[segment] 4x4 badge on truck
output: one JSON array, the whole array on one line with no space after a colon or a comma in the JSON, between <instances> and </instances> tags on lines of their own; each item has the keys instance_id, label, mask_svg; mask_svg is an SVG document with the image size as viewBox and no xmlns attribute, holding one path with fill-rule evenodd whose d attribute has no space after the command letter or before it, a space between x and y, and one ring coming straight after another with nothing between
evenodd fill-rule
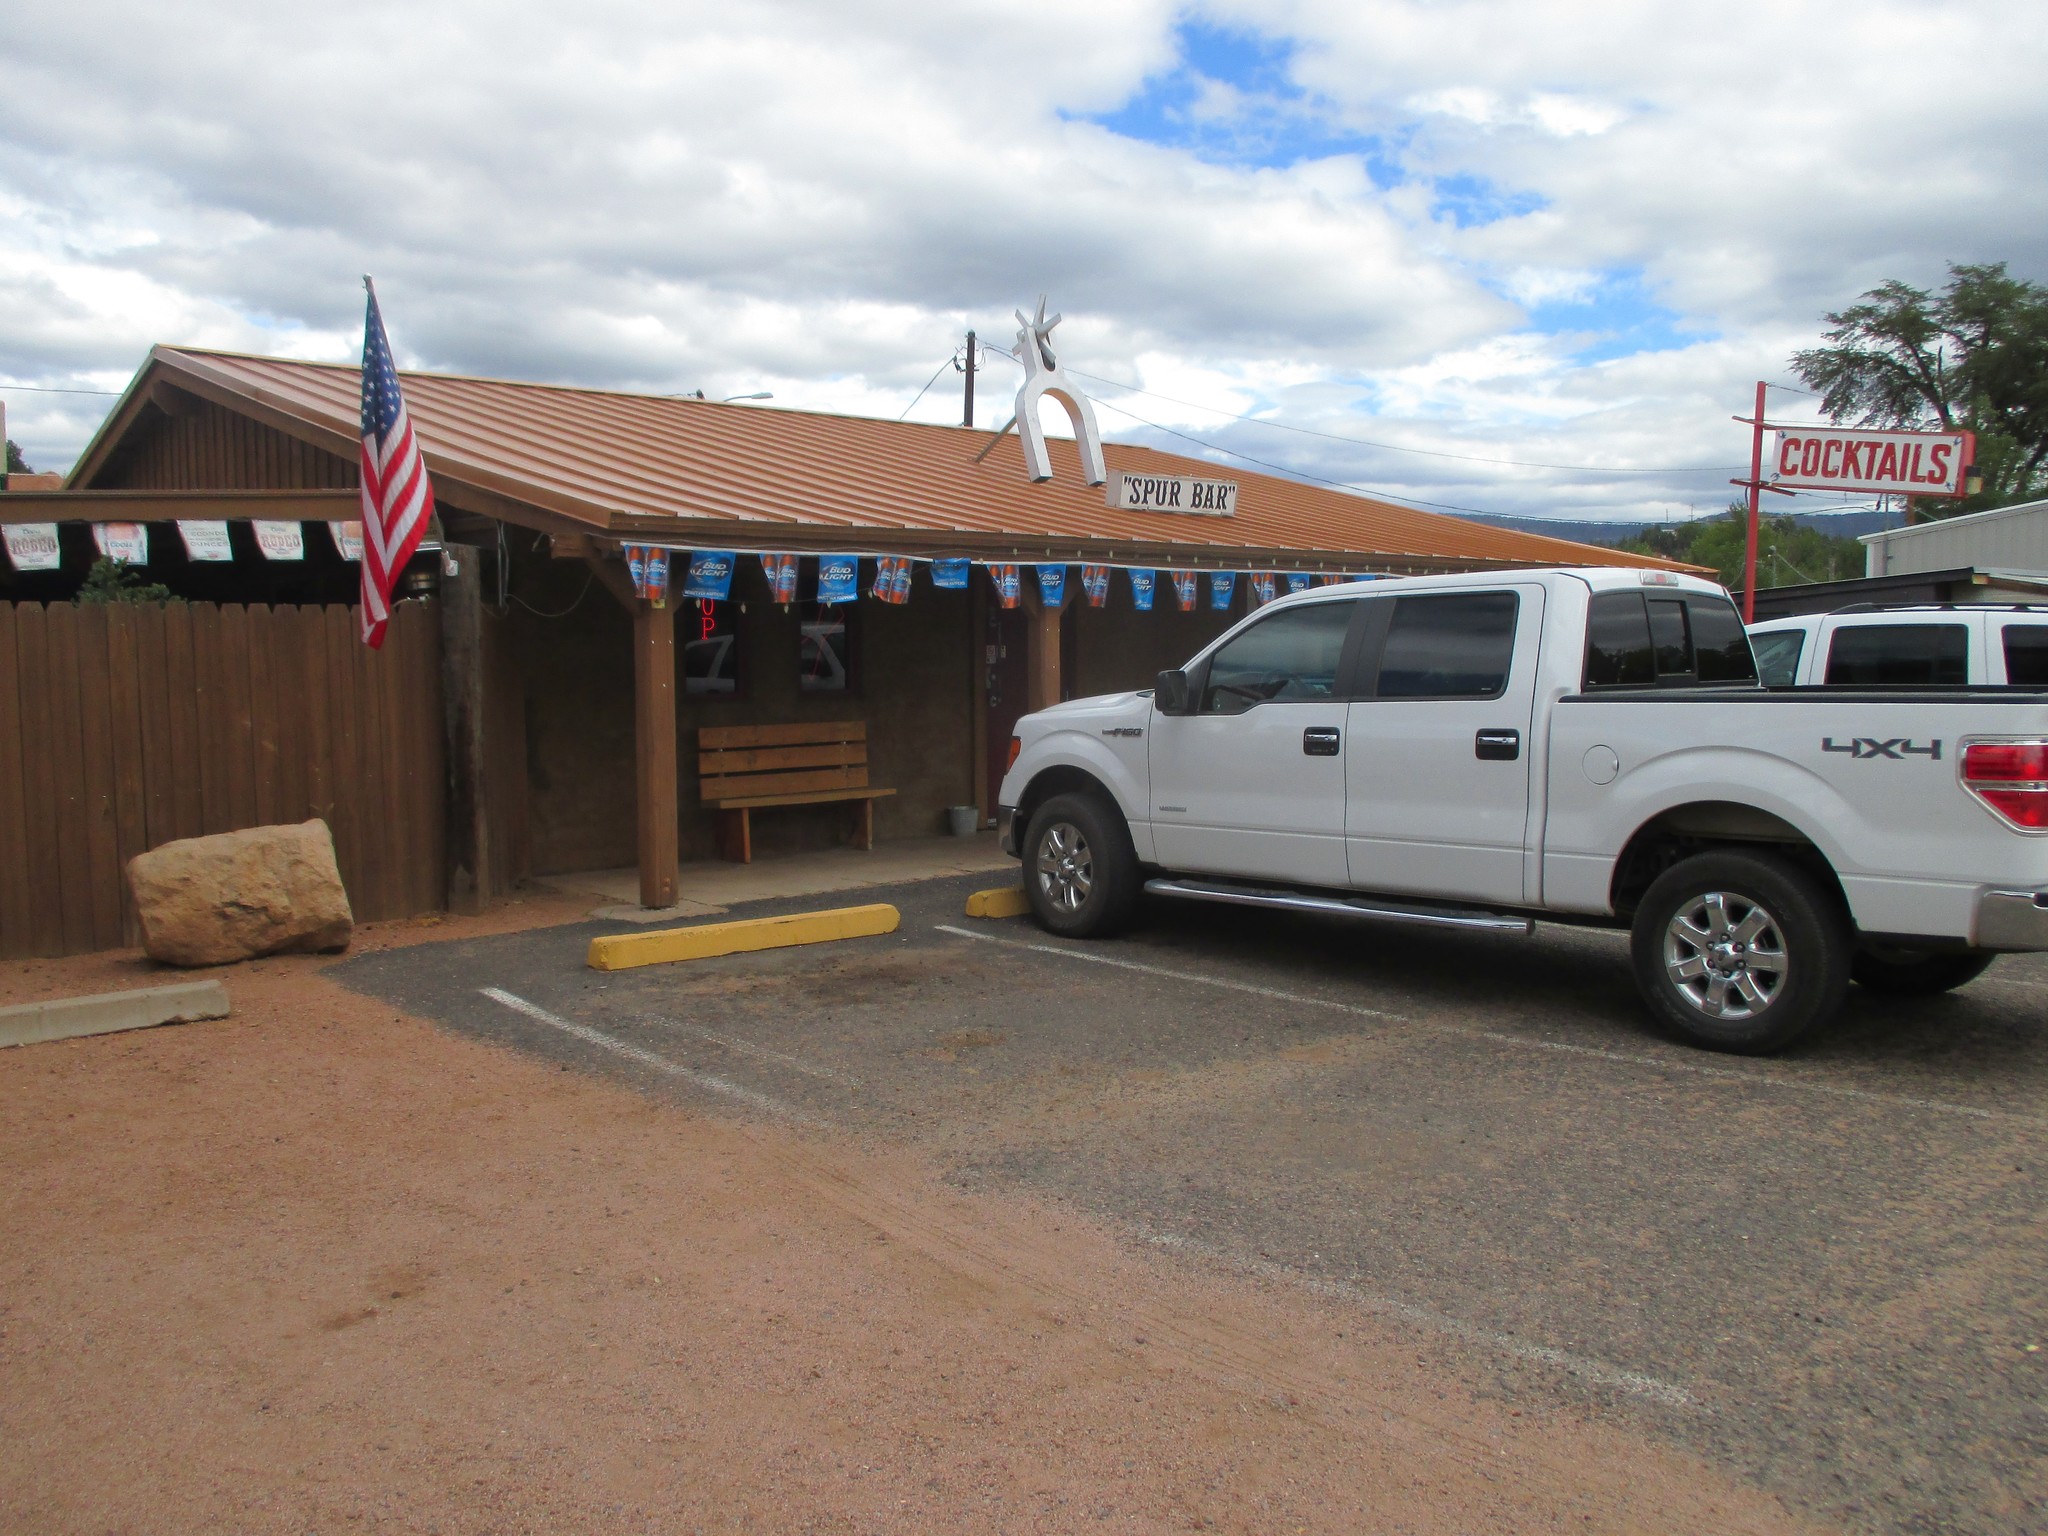
<instances>
[{"instance_id":1,"label":"4x4 badge on truck","mask_svg":"<svg viewBox=\"0 0 2048 1536\"><path fill-rule=\"evenodd\" d=\"M1938 762L1942 755L1942 743L1939 738L1924 746L1916 746L1910 739L1896 738L1881 741L1874 738L1856 738L1839 744L1831 737L1823 737L1822 748L1823 752L1848 754L1857 759L1887 758L1900 761L1907 755L1923 756Z\"/></svg>"}]
</instances>

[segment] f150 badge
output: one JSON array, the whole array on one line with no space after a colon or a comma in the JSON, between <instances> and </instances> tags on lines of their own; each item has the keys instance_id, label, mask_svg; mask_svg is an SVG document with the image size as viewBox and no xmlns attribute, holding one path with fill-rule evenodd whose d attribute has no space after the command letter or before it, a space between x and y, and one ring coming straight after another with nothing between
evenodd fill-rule
<instances>
[{"instance_id":1,"label":"f150 badge","mask_svg":"<svg viewBox=\"0 0 2048 1536\"><path fill-rule=\"evenodd\" d=\"M1838 743L1831 737L1823 737L1822 752L1847 754L1858 760L1885 758L1902 761L1906 756L1922 756L1937 762L1942 758L1942 743L1939 738L1924 746L1917 745L1909 739L1899 738L1884 740L1862 737Z\"/></svg>"},{"instance_id":2,"label":"f150 badge","mask_svg":"<svg viewBox=\"0 0 2048 1536\"><path fill-rule=\"evenodd\" d=\"M1125 727L1104 728L1100 734L1109 737L1138 738L1144 735L1141 727Z\"/></svg>"}]
</instances>

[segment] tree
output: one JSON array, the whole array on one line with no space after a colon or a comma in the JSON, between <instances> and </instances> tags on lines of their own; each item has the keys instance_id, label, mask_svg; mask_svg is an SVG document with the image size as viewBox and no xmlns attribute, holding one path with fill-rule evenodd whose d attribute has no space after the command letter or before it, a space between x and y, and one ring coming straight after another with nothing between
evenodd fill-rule
<instances>
[{"instance_id":1,"label":"tree","mask_svg":"<svg viewBox=\"0 0 2048 1536\"><path fill-rule=\"evenodd\" d=\"M1864 547L1856 539L1830 535L1780 515L1760 519L1757 576L1759 589L1798 583L1861 578L1866 566ZM1746 547L1747 505L1732 501L1724 514L1679 524L1646 529L1617 546L1624 550L1713 567L1724 586L1739 588L1743 581Z\"/></svg>"},{"instance_id":2,"label":"tree","mask_svg":"<svg viewBox=\"0 0 2048 1536\"><path fill-rule=\"evenodd\" d=\"M157 603L178 601L168 587L159 583L146 583L138 572L123 562L97 558L75 598L76 604L89 605L116 603Z\"/></svg>"},{"instance_id":3,"label":"tree","mask_svg":"<svg viewBox=\"0 0 2048 1536\"><path fill-rule=\"evenodd\" d=\"M33 472L15 441L10 438L5 442L6 466L6 474L28 474Z\"/></svg>"},{"instance_id":4,"label":"tree","mask_svg":"<svg viewBox=\"0 0 2048 1536\"><path fill-rule=\"evenodd\" d=\"M1790 365L1805 382L1822 394L1822 408L1833 421L1891 429L1970 429L1978 435L1977 465L1985 486L1976 498L1926 504L1941 517L2030 499L2048 482L2048 287L2008 276L2004 263L1950 266L1950 281L1939 295L1891 279L1845 310L1828 314L1827 346L1798 352Z\"/></svg>"}]
</instances>

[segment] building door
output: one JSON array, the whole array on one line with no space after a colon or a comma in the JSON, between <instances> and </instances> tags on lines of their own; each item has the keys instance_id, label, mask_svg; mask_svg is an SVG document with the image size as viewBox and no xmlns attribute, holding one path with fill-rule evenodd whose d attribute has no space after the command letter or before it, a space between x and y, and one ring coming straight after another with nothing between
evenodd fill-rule
<instances>
[{"instance_id":1,"label":"building door","mask_svg":"<svg viewBox=\"0 0 2048 1536\"><path fill-rule=\"evenodd\" d=\"M1028 710L1028 654L1030 615L1022 608L1005 610L992 600L987 604L980 660L987 717L988 769L987 802L991 815L998 802L998 790L1004 775L1010 739L1019 720Z\"/></svg>"}]
</instances>

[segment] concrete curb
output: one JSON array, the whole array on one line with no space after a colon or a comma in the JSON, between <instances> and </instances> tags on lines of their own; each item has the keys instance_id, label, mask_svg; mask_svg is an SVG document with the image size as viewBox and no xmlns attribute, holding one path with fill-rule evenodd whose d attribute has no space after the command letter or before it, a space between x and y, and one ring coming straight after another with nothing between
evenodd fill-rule
<instances>
[{"instance_id":1,"label":"concrete curb","mask_svg":"<svg viewBox=\"0 0 2048 1536\"><path fill-rule=\"evenodd\" d=\"M153 1027L161 1024L228 1017L230 1010L227 996L219 981L208 980L104 994L58 999L0 1008L0 1048Z\"/></svg>"},{"instance_id":2,"label":"concrete curb","mask_svg":"<svg viewBox=\"0 0 2048 1536\"><path fill-rule=\"evenodd\" d=\"M591 941L587 956L588 967L606 971L895 932L901 920L897 908L885 903L725 922L626 935L601 936Z\"/></svg>"},{"instance_id":3,"label":"concrete curb","mask_svg":"<svg viewBox=\"0 0 2048 1536\"><path fill-rule=\"evenodd\" d=\"M999 919L1025 915L1030 909L1028 898L1022 886L975 891L966 899L965 916L986 919Z\"/></svg>"}]
</instances>

